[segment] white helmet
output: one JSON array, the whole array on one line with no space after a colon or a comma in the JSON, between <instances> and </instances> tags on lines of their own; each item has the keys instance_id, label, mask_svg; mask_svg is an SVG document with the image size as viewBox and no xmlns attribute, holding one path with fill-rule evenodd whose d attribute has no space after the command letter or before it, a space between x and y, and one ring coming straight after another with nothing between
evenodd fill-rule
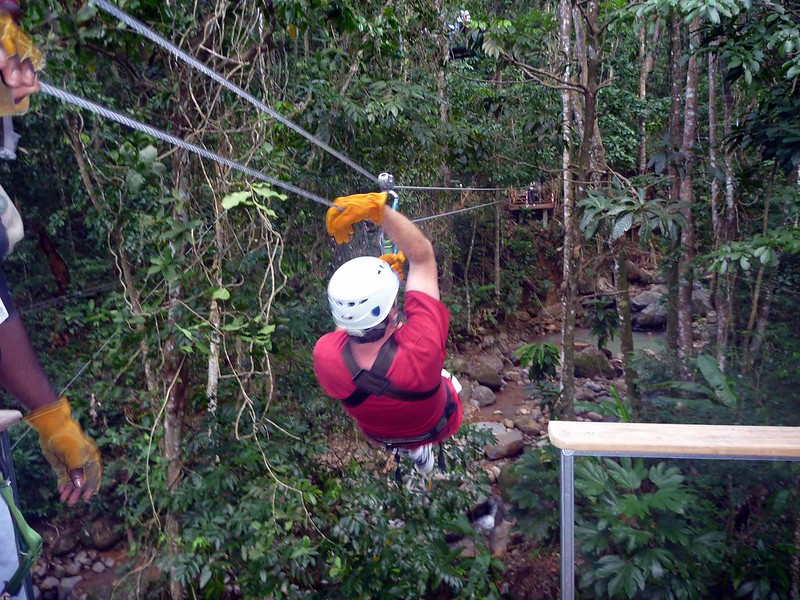
<instances>
[{"instance_id":1,"label":"white helmet","mask_svg":"<svg viewBox=\"0 0 800 600\"><path fill-rule=\"evenodd\" d=\"M387 262L376 257L366 256L353 259L343 264L332 276L328 286L329 306L335 323L346 330L349 335L360 337L364 335L364 331L378 325L385 320L394 304L400 285L399 277Z\"/></svg>"}]
</instances>

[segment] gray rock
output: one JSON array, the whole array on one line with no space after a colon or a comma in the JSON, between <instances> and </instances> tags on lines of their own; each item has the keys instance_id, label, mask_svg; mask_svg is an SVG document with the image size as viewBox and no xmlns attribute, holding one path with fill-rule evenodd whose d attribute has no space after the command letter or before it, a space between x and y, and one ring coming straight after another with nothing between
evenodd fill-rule
<instances>
[{"instance_id":1,"label":"gray rock","mask_svg":"<svg viewBox=\"0 0 800 600\"><path fill-rule=\"evenodd\" d=\"M72 560L67 562L64 566L65 574L71 577L79 574L81 570L81 564L74 560Z\"/></svg>"},{"instance_id":2,"label":"gray rock","mask_svg":"<svg viewBox=\"0 0 800 600\"><path fill-rule=\"evenodd\" d=\"M462 389L459 393L459 396L463 404L467 404L472 399L473 393L473 389L472 385L465 381L461 381L462 385Z\"/></svg>"},{"instance_id":3,"label":"gray rock","mask_svg":"<svg viewBox=\"0 0 800 600\"><path fill-rule=\"evenodd\" d=\"M75 550L78 545L78 537L73 528L64 528L57 531L53 528L47 527L40 532L43 540L43 546L50 548L51 556L61 556L69 553Z\"/></svg>"},{"instance_id":4,"label":"gray rock","mask_svg":"<svg viewBox=\"0 0 800 600\"><path fill-rule=\"evenodd\" d=\"M50 590L55 589L59 584L59 579L53 576L48 576L41 581L38 586L42 592L46 592Z\"/></svg>"},{"instance_id":5,"label":"gray rock","mask_svg":"<svg viewBox=\"0 0 800 600\"><path fill-rule=\"evenodd\" d=\"M101 573L105 572L107 568L103 562L101 561L97 561L92 564L91 570L96 573Z\"/></svg>"},{"instance_id":6,"label":"gray rock","mask_svg":"<svg viewBox=\"0 0 800 600\"><path fill-rule=\"evenodd\" d=\"M77 553L74 558L75 562L79 563L84 566L88 567L92 565L94 560L89 556L87 552L82 550Z\"/></svg>"},{"instance_id":7,"label":"gray rock","mask_svg":"<svg viewBox=\"0 0 800 600\"><path fill-rule=\"evenodd\" d=\"M631 310L634 312L638 312L643 310L648 306L661 303L662 299L664 295L656 291L650 290L642 292L631 299Z\"/></svg>"},{"instance_id":8,"label":"gray rock","mask_svg":"<svg viewBox=\"0 0 800 600\"><path fill-rule=\"evenodd\" d=\"M115 559L109 556L106 556L102 558L103 563L107 566L106 567L110 568L115 567L116 563Z\"/></svg>"},{"instance_id":9,"label":"gray rock","mask_svg":"<svg viewBox=\"0 0 800 600\"><path fill-rule=\"evenodd\" d=\"M692 302L693 315L707 316L709 312L713 312L713 308L711 304L710 296L707 290L701 288L699 289L693 289Z\"/></svg>"},{"instance_id":10,"label":"gray rock","mask_svg":"<svg viewBox=\"0 0 800 600\"><path fill-rule=\"evenodd\" d=\"M488 422L475 423L479 429L487 429L493 432L496 439L496 443L487 445L484 449L485 456L490 460L497 460L517 455L524 449L522 432L516 429L507 429L502 423Z\"/></svg>"},{"instance_id":11,"label":"gray rock","mask_svg":"<svg viewBox=\"0 0 800 600\"><path fill-rule=\"evenodd\" d=\"M636 330L661 330L666 326L667 316L667 312L666 308L660 304L651 304L639 312L632 314L632 327Z\"/></svg>"},{"instance_id":12,"label":"gray rock","mask_svg":"<svg viewBox=\"0 0 800 600\"><path fill-rule=\"evenodd\" d=\"M591 411L586 413L585 417L589 420L595 422L603 422L604 420L604 416L596 412Z\"/></svg>"},{"instance_id":13,"label":"gray rock","mask_svg":"<svg viewBox=\"0 0 800 600\"><path fill-rule=\"evenodd\" d=\"M501 389L503 384L503 381L498 370L484 362L478 362L472 366L470 374L478 383L491 389L497 391Z\"/></svg>"},{"instance_id":14,"label":"gray rock","mask_svg":"<svg viewBox=\"0 0 800 600\"><path fill-rule=\"evenodd\" d=\"M63 564L57 563L54 562L49 573L53 576L59 579L65 576L66 570Z\"/></svg>"},{"instance_id":15,"label":"gray rock","mask_svg":"<svg viewBox=\"0 0 800 600\"><path fill-rule=\"evenodd\" d=\"M594 401L595 393L586 386L578 386L575 391L575 402L589 402Z\"/></svg>"},{"instance_id":16,"label":"gray rock","mask_svg":"<svg viewBox=\"0 0 800 600\"><path fill-rule=\"evenodd\" d=\"M535 437L539 436L543 433L542 426L537 421L531 418L522 418L524 419L519 419L515 422L516 428L523 432L524 434Z\"/></svg>"},{"instance_id":17,"label":"gray rock","mask_svg":"<svg viewBox=\"0 0 800 600\"><path fill-rule=\"evenodd\" d=\"M459 355L453 355L448 357L445 367L452 373L459 375L468 373L470 369L470 363L466 357Z\"/></svg>"},{"instance_id":18,"label":"gray rock","mask_svg":"<svg viewBox=\"0 0 800 600\"><path fill-rule=\"evenodd\" d=\"M489 543L489 547L493 556L499 556L505 554L508 547L513 524L512 522L505 520L498 522L492 532Z\"/></svg>"},{"instance_id":19,"label":"gray rock","mask_svg":"<svg viewBox=\"0 0 800 600\"><path fill-rule=\"evenodd\" d=\"M488 406L494 404L496 401L496 395L490 388L482 385L477 385L473 390L472 396L476 401L479 407Z\"/></svg>"},{"instance_id":20,"label":"gray rock","mask_svg":"<svg viewBox=\"0 0 800 600\"><path fill-rule=\"evenodd\" d=\"M613 378L616 374L604 353L594 347L587 347L575 355L575 377L582 377L591 378L600 376L608 378Z\"/></svg>"},{"instance_id":21,"label":"gray rock","mask_svg":"<svg viewBox=\"0 0 800 600\"><path fill-rule=\"evenodd\" d=\"M602 393L607 391L607 388L599 382L589 380L585 383L586 387L594 394Z\"/></svg>"},{"instance_id":22,"label":"gray rock","mask_svg":"<svg viewBox=\"0 0 800 600\"><path fill-rule=\"evenodd\" d=\"M59 600L69 600L72 596L73 590L79 582L83 580L82 576L79 575L71 577L65 578L60 581L58 588L58 596Z\"/></svg>"},{"instance_id":23,"label":"gray rock","mask_svg":"<svg viewBox=\"0 0 800 600\"><path fill-rule=\"evenodd\" d=\"M101 515L90 521L84 523L80 532L81 540L85 546L89 548L89 555L93 551L110 549L123 537L123 533L117 522L104 515Z\"/></svg>"},{"instance_id":24,"label":"gray rock","mask_svg":"<svg viewBox=\"0 0 800 600\"><path fill-rule=\"evenodd\" d=\"M504 426L509 429L514 429L515 425L514 421L510 419L504 419L503 422Z\"/></svg>"}]
</instances>

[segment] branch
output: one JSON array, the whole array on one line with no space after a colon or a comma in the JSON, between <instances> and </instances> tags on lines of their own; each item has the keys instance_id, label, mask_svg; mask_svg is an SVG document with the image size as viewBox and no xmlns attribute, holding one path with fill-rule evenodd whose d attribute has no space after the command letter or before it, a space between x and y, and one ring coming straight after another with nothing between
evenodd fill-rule
<instances>
[{"instance_id":1,"label":"branch","mask_svg":"<svg viewBox=\"0 0 800 600\"><path fill-rule=\"evenodd\" d=\"M521 69L533 79L542 85L551 89L562 91L567 90L585 92L587 88L579 84L566 84L562 81L561 77L529 65L518 60L512 56L504 53L503 58L513 65L517 66ZM550 79L558 83L556 85L543 81L542 78Z\"/></svg>"}]
</instances>

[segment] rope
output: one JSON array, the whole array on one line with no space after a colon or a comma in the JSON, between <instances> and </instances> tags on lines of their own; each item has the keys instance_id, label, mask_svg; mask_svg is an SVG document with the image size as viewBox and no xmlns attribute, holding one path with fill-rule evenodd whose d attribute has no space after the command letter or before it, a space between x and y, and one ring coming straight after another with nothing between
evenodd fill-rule
<instances>
[{"instance_id":1,"label":"rope","mask_svg":"<svg viewBox=\"0 0 800 600\"><path fill-rule=\"evenodd\" d=\"M447 212L436 215L429 216L416 219L412 220L413 223L418 223L450 215L469 211L487 207L493 205L498 204L499 200L471 207L468 207Z\"/></svg>"},{"instance_id":2,"label":"rope","mask_svg":"<svg viewBox=\"0 0 800 600\"><path fill-rule=\"evenodd\" d=\"M42 82L41 91L60 100L65 103L72 104L101 116L179 147L244 173L252 177L259 179L328 207L333 206L333 203L317 195L296 186L271 177L261 172L246 166L177 137L159 130L149 125L141 123L122 114Z\"/></svg>"},{"instance_id":3,"label":"rope","mask_svg":"<svg viewBox=\"0 0 800 600\"><path fill-rule=\"evenodd\" d=\"M207 67L149 28L105 0L95 0L96 5L130 27L141 35L147 38L168 51L178 58L206 75L302 136L317 146L323 149L356 171L377 182L377 177L357 164L352 160L288 119L228 80Z\"/></svg>"}]
</instances>

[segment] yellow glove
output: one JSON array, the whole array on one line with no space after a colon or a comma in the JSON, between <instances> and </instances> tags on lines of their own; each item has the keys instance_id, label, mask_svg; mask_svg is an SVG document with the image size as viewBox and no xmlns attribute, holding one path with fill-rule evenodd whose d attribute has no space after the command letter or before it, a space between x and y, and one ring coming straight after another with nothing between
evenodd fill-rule
<instances>
[{"instance_id":1,"label":"yellow glove","mask_svg":"<svg viewBox=\"0 0 800 600\"><path fill-rule=\"evenodd\" d=\"M39 434L39 442L45 457L56 472L58 476L62 500L69 496L71 505L80 497L86 499L99 490L102 471L102 465L99 452L94 442L84 434L79 424L72 418L69 403L63 395L58 402L39 409L27 415L25 419ZM82 470L82 479L80 473L75 470Z\"/></svg>"},{"instance_id":2,"label":"yellow glove","mask_svg":"<svg viewBox=\"0 0 800 600\"><path fill-rule=\"evenodd\" d=\"M385 254L379 257L382 260L386 261L398 275L403 282L404 278L404 265L406 258L402 251L398 251L397 253L393 253Z\"/></svg>"},{"instance_id":3,"label":"yellow glove","mask_svg":"<svg viewBox=\"0 0 800 600\"><path fill-rule=\"evenodd\" d=\"M381 224L383 220L384 207L387 197L387 192L375 193L357 194L343 197L339 197L334 200L334 206L328 209L326 216L326 227L329 234L333 236L338 244L349 242L353 234L353 224L367 219L377 225Z\"/></svg>"},{"instance_id":4,"label":"yellow glove","mask_svg":"<svg viewBox=\"0 0 800 600\"><path fill-rule=\"evenodd\" d=\"M42 69L44 65L44 58L40 51L19 27L11 14L0 8L0 46L7 59L17 56L20 63L29 58L33 67L37 71ZM0 81L0 116L19 115L23 114L28 110L28 96L15 103L13 90Z\"/></svg>"}]
</instances>

